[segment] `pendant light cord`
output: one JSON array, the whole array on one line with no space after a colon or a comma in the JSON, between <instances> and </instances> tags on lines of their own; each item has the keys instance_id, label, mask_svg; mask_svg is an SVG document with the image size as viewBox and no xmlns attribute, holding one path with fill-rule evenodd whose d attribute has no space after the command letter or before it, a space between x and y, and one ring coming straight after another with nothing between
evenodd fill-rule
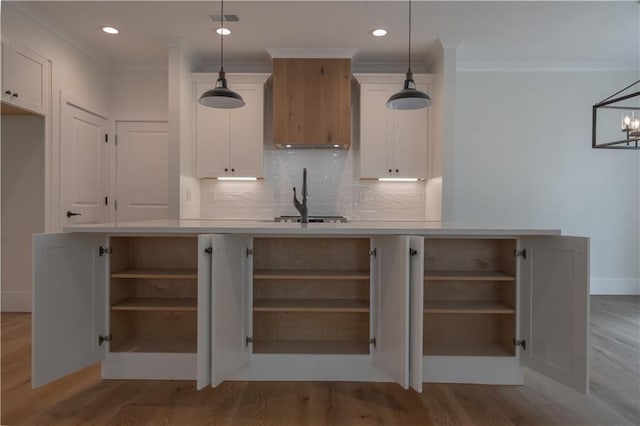
<instances>
[{"instance_id":1,"label":"pendant light cord","mask_svg":"<svg viewBox=\"0 0 640 426\"><path fill-rule=\"evenodd\" d=\"M220 52L220 57L221 65L220 70L224 72L223 63L223 57L224 59L223 52L223 41L224 35L221 33L224 31L221 31L220 38L220 44L221 48ZM221 0L221 13L220 17L221 21L221 28L224 28L224 0Z\"/></svg>"},{"instance_id":2,"label":"pendant light cord","mask_svg":"<svg viewBox=\"0 0 640 426\"><path fill-rule=\"evenodd\" d=\"M409 0L409 42L408 61L408 71L410 74L411 70L411 19L412 15L411 10L412 5L411 0Z\"/></svg>"}]
</instances>

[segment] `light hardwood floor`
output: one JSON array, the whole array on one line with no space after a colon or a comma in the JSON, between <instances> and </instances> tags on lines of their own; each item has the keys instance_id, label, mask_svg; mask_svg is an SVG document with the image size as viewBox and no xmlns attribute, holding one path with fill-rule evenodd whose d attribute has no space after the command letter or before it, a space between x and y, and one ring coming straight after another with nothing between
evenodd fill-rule
<instances>
[{"instance_id":1,"label":"light hardwood floor","mask_svg":"<svg viewBox=\"0 0 640 426\"><path fill-rule=\"evenodd\" d=\"M495 386L427 384L422 394L405 390L394 384L363 383L285 382L227 382L215 389L196 391L193 381L101 381L99 366L94 366L33 391L30 384L31 314L1 314L1 424L40 424L197 425L201 424L228 425L564 425L640 425L640 297L592 297L591 334L591 397L585 399L530 372L525 374L525 386Z\"/></svg>"}]
</instances>

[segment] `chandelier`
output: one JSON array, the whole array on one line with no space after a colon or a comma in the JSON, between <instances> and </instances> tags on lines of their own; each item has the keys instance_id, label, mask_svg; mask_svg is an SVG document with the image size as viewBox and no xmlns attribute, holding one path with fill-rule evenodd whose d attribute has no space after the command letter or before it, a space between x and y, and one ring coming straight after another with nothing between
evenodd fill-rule
<instances>
[{"instance_id":1,"label":"chandelier","mask_svg":"<svg viewBox=\"0 0 640 426\"><path fill-rule=\"evenodd\" d=\"M630 85L608 97L597 104L593 105L592 126L592 148L623 149L640 149L640 91L633 92L631 88L636 85L640 84L640 79ZM620 139L620 133L622 133L622 139Z\"/></svg>"}]
</instances>

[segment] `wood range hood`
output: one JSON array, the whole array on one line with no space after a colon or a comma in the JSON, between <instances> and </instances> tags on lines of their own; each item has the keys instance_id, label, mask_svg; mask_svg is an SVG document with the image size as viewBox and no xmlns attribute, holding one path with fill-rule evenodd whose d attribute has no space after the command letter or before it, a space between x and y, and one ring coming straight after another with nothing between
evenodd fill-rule
<instances>
[{"instance_id":1,"label":"wood range hood","mask_svg":"<svg viewBox=\"0 0 640 426\"><path fill-rule=\"evenodd\" d=\"M273 62L272 88L273 110L273 142L279 148L321 148L348 149L351 143L351 58L290 58L274 57Z\"/></svg>"}]
</instances>

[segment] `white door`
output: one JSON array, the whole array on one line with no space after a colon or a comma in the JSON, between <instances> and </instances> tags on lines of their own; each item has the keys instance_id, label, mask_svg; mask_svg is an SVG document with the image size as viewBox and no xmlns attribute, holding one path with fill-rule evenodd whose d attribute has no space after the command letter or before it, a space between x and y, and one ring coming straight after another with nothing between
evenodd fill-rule
<instances>
[{"instance_id":1,"label":"white door","mask_svg":"<svg viewBox=\"0 0 640 426\"><path fill-rule=\"evenodd\" d=\"M424 238L411 236L409 241L410 249L410 307L410 360L409 364L410 376L410 386L418 392L422 392L423 371L423 351L424 285Z\"/></svg>"},{"instance_id":2,"label":"white door","mask_svg":"<svg viewBox=\"0 0 640 426\"><path fill-rule=\"evenodd\" d=\"M393 148L391 142L393 135L393 114L384 104L393 93L389 84L362 84L360 96L361 119L360 134L360 179L388 177L393 177Z\"/></svg>"},{"instance_id":3,"label":"white door","mask_svg":"<svg viewBox=\"0 0 640 426\"><path fill-rule=\"evenodd\" d=\"M168 218L169 182L168 170L169 166L169 145L168 122L117 122L116 170L117 205L116 216L118 221L131 221Z\"/></svg>"},{"instance_id":4,"label":"white door","mask_svg":"<svg viewBox=\"0 0 640 426\"><path fill-rule=\"evenodd\" d=\"M198 318L197 331L197 390L203 389L206 386L211 384L211 292L212 266L212 235L198 235L198 299L197 314Z\"/></svg>"},{"instance_id":5,"label":"white door","mask_svg":"<svg viewBox=\"0 0 640 426\"><path fill-rule=\"evenodd\" d=\"M99 342L99 335L107 335L107 286L108 264L107 257L99 254L100 246L106 246L106 237L91 235L67 233L65 234L39 234L33 236L33 289L32 340L32 387L38 387L88 366L104 360L107 344Z\"/></svg>"},{"instance_id":6,"label":"white door","mask_svg":"<svg viewBox=\"0 0 640 426\"><path fill-rule=\"evenodd\" d=\"M409 261L409 237L403 236L382 236L373 238L376 254L377 267L375 271L376 279L375 287L377 303L372 320L377 322L376 346L373 351L373 360L375 365L406 389L409 388Z\"/></svg>"},{"instance_id":7,"label":"white door","mask_svg":"<svg viewBox=\"0 0 640 426\"><path fill-rule=\"evenodd\" d=\"M393 120L394 124L393 141L394 151L393 155L394 161L394 172L397 177L418 178L427 178L427 164L428 120L429 108L424 108L415 110L393 110ZM427 92L427 85L417 85L417 87L420 91Z\"/></svg>"},{"instance_id":8,"label":"white door","mask_svg":"<svg viewBox=\"0 0 640 426\"><path fill-rule=\"evenodd\" d=\"M519 262L520 302L520 339L526 340L526 345L519 353L521 364L583 393L588 393L588 361L589 287L589 239L577 237L559 237L538 237L524 238L520 240L520 250L526 249L526 257Z\"/></svg>"},{"instance_id":9,"label":"white door","mask_svg":"<svg viewBox=\"0 0 640 426\"><path fill-rule=\"evenodd\" d=\"M250 349L246 341L246 310L250 304L248 300L247 251L249 244L248 237L233 235L212 235L212 276L211 299L212 335L211 350L211 383L213 387L217 386L238 370L249 361Z\"/></svg>"},{"instance_id":10,"label":"white door","mask_svg":"<svg viewBox=\"0 0 640 426\"><path fill-rule=\"evenodd\" d=\"M264 87L262 83L236 83L233 88L245 99L245 107L230 111L230 129L229 164L231 175L239 177L264 177L263 167L264 117Z\"/></svg>"},{"instance_id":11,"label":"white door","mask_svg":"<svg viewBox=\"0 0 640 426\"><path fill-rule=\"evenodd\" d=\"M201 178L227 176L230 171L230 118L231 110L214 108L203 106L196 102L196 125L197 175ZM215 83L198 83L196 86L196 99L204 92L215 87Z\"/></svg>"},{"instance_id":12,"label":"white door","mask_svg":"<svg viewBox=\"0 0 640 426\"><path fill-rule=\"evenodd\" d=\"M106 198L107 194L107 175L108 165L106 137L107 133L107 119L87 111L64 99L61 115L61 209L63 224L79 223L104 222L107 216Z\"/></svg>"}]
</instances>

